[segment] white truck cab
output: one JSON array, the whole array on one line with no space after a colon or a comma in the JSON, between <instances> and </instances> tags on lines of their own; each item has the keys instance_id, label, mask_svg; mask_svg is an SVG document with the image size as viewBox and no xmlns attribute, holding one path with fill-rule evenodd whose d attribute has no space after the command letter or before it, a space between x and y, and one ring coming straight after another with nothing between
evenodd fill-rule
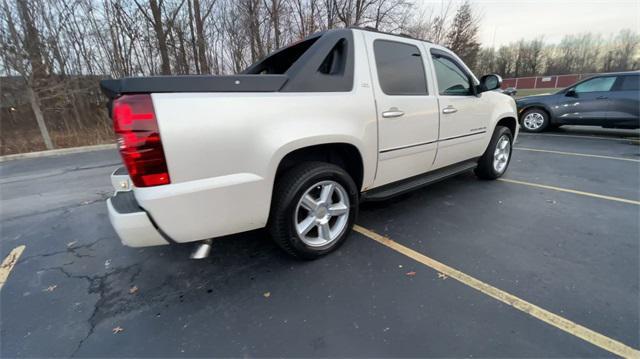
<instances>
[{"instance_id":1,"label":"white truck cab","mask_svg":"<svg viewBox=\"0 0 640 359\"><path fill-rule=\"evenodd\" d=\"M494 179L503 175L510 161L512 145L518 131L515 101L511 97L492 90L500 88L501 79L496 75L486 75L479 81L455 54L443 47L422 40L357 28L331 30L318 34L276 52L236 76L186 76L131 78L102 81L101 86L110 100L110 110L125 167L111 176L117 193L107 201L111 222L125 246L143 246L202 241L209 245L211 238L266 227L275 241L290 254L300 258L315 258L336 249L347 237L356 218L360 201L382 200L471 169L481 178Z\"/></svg>"}]
</instances>

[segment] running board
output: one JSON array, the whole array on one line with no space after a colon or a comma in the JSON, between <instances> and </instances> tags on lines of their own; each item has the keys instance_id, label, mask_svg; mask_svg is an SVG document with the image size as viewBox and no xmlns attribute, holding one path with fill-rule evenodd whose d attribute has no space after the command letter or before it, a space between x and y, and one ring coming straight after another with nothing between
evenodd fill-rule
<instances>
[{"instance_id":1,"label":"running board","mask_svg":"<svg viewBox=\"0 0 640 359\"><path fill-rule=\"evenodd\" d=\"M478 158L472 159L419 175L392 183L366 191L361 194L361 202L370 201L382 201L431 184L435 183L459 174L476 168Z\"/></svg>"}]
</instances>

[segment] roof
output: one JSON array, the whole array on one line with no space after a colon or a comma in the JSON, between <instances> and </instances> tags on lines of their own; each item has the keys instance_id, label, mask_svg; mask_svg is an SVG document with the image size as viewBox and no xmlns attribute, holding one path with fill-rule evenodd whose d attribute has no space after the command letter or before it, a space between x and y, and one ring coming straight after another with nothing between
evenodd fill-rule
<instances>
[{"instance_id":1,"label":"roof","mask_svg":"<svg viewBox=\"0 0 640 359\"><path fill-rule=\"evenodd\" d=\"M423 39L416 38L408 34L402 33L393 33L381 31L372 27L367 26L365 27L353 26L349 26L348 29L352 29L366 31L378 33L388 35L401 37L405 38L409 38L415 40L421 41L429 43L433 42Z\"/></svg>"},{"instance_id":2,"label":"roof","mask_svg":"<svg viewBox=\"0 0 640 359\"><path fill-rule=\"evenodd\" d=\"M635 74L636 75L640 74L640 70L636 70L634 71L626 71L616 72L602 73L598 73L592 74L591 78L592 77L611 76L619 76L630 75Z\"/></svg>"}]
</instances>

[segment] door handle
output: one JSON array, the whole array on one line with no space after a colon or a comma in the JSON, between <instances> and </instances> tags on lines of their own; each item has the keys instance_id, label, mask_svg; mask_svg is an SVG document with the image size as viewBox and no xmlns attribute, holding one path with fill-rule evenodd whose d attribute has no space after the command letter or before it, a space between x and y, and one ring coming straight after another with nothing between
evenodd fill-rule
<instances>
[{"instance_id":1,"label":"door handle","mask_svg":"<svg viewBox=\"0 0 640 359\"><path fill-rule=\"evenodd\" d=\"M457 112L457 109L451 106L448 106L442 110L443 114L451 114Z\"/></svg>"},{"instance_id":2,"label":"door handle","mask_svg":"<svg viewBox=\"0 0 640 359\"><path fill-rule=\"evenodd\" d=\"M596 97L596 99L608 99L608 97L606 96L600 96Z\"/></svg>"},{"instance_id":3,"label":"door handle","mask_svg":"<svg viewBox=\"0 0 640 359\"><path fill-rule=\"evenodd\" d=\"M393 118L400 117L404 115L404 112L395 107L393 107L388 110L382 113L382 117L385 118Z\"/></svg>"}]
</instances>

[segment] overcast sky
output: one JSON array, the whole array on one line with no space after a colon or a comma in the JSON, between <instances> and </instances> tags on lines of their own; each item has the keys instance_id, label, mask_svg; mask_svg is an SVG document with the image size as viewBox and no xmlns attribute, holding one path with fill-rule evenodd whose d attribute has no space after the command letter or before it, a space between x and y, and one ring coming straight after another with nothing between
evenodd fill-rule
<instances>
[{"instance_id":1,"label":"overcast sky","mask_svg":"<svg viewBox=\"0 0 640 359\"><path fill-rule=\"evenodd\" d=\"M480 39L484 46L501 45L516 41L522 38L529 40L541 36L548 42L558 43L564 35L588 32L605 36L615 33L622 29L628 28L640 32L640 0L590 0L584 1L568 0L471 0L474 10L481 16ZM441 10L443 0L416 0L428 9Z\"/></svg>"}]
</instances>

